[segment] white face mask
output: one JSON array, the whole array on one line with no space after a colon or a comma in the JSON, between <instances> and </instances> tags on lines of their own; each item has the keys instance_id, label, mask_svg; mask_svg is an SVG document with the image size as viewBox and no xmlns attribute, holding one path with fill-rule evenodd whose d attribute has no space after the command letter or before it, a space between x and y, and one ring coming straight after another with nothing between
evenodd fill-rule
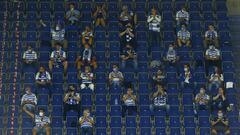
<instances>
[{"instance_id":1,"label":"white face mask","mask_svg":"<svg viewBox=\"0 0 240 135\"><path fill-rule=\"evenodd\" d=\"M116 72L119 70L117 68L113 68L113 71Z\"/></svg>"},{"instance_id":2,"label":"white face mask","mask_svg":"<svg viewBox=\"0 0 240 135\"><path fill-rule=\"evenodd\" d=\"M61 29L60 28L59 26L56 26L56 29L57 31Z\"/></svg>"},{"instance_id":3,"label":"white face mask","mask_svg":"<svg viewBox=\"0 0 240 135\"><path fill-rule=\"evenodd\" d=\"M169 50L173 50L173 47L169 47Z\"/></svg>"},{"instance_id":4,"label":"white face mask","mask_svg":"<svg viewBox=\"0 0 240 135\"><path fill-rule=\"evenodd\" d=\"M45 114L43 112L39 112L39 116L43 117L42 116Z\"/></svg>"},{"instance_id":5,"label":"white face mask","mask_svg":"<svg viewBox=\"0 0 240 135\"><path fill-rule=\"evenodd\" d=\"M185 73L187 70L188 72L188 68L184 68Z\"/></svg>"},{"instance_id":6,"label":"white face mask","mask_svg":"<svg viewBox=\"0 0 240 135\"><path fill-rule=\"evenodd\" d=\"M201 89L200 92L202 94L204 94L204 90Z\"/></svg>"},{"instance_id":7,"label":"white face mask","mask_svg":"<svg viewBox=\"0 0 240 135\"><path fill-rule=\"evenodd\" d=\"M223 117L223 113L218 113L218 117L221 118Z\"/></svg>"}]
</instances>

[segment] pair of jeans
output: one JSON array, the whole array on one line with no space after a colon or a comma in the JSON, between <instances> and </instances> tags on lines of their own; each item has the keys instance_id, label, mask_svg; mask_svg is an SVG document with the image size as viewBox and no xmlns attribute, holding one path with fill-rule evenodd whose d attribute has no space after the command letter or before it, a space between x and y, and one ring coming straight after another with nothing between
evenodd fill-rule
<instances>
[{"instance_id":1,"label":"pair of jeans","mask_svg":"<svg viewBox=\"0 0 240 135\"><path fill-rule=\"evenodd\" d=\"M214 85L216 88L216 89L220 88L222 84L221 81L212 81L214 82L210 82L208 86L208 90L211 91Z\"/></svg>"},{"instance_id":2,"label":"pair of jeans","mask_svg":"<svg viewBox=\"0 0 240 135\"><path fill-rule=\"evenodd\" d=\"M132 115L135 111L136 114L137 110L137 106L132 106L122 105L122 117L125 117L127 111L128 113L128 115Z\"/></svg>"},{"instance_id":3,"label":"pair of jeans","mask_svg":"<svg viewBox=\"0 0 240 135\"><path fill-rule=\"evenodd\" d=\"M171 105L165 104L167 105L157 106L153 104L150 105L151 116L153 116L155 111L161 109L165 110L166 112L166 116L169 116L170 106Z\"/></svg>"},{"instance_id":4,"label":"pair of jeans","mask_svg":"<svg viewBox=\"0 0 240 135\"><path fill-rule=\"evenodd\" d=\"M197 116L200 109L201 110L208 110L209 108L209 106L207 105L202 105L198 103L193 103L193 107L195 116Z\"/></svg>"},{"instance_id":5,"label":"pair of jeans","mask_svg":"<svg viewBox=\"0 0 240 135\"><path fill-rule=\"evenodd\" d=\"M126 60L122 60L122 62L121 66L123 69L127 67L126 66L127 61L131 61L135 70L139 69L138 68L137 58L133 58L135 59Z\"/></svg>"},{"instance_id":6,"label":"pair of jeans","mask_svg":"<svg viewBox=\"0 0 240 135\"><path fill-rule=\"evenodd\" d=\"M93 135L93 131L92 127L81 127L81 135Z\"/></svg>"},{"instance_id":7,"label":"pair of jeans","mask_svg":"<svg viewBox=\"0 0 240 135\"><path fill-rule=\"evenodd\" d=\"M63 118L65 122L66 120L66 113L71 110L73 110L77 112L78 114L78 118L80 116L81 108L80 109L80 104L69 104L65 103L64 105Z\"/></svg>"}]
</instances>

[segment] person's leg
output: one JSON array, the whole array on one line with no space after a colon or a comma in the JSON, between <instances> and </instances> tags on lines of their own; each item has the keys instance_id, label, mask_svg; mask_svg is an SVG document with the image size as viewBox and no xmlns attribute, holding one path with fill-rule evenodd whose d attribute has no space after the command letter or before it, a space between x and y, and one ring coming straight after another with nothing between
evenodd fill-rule
<instances>
[{"instance_id":1,"label":"person's leg","mask_svg":"<svg viewBox=\"0 0 240 135\"><path fill-rule=\"evenodd\" d=\"M89 84L88 88L89 87L93 92L94 90L94 84L93 83Z\"/></svg>"},{"instance_id":2,"label":"person's leg","mask_svg":"<svg viewBox=\"0 0 240 135\"><path fill-rule=\"evenodd\" d=\"M100 23L104 28L106 26L105 19L103 18L100 19Z\"/></svg>"},{"instance_id":3,"label":"person's leg","mask_svg":"<svg viewBox=\"0 0 240 135\"><path fill-rule=\"evenodd\" d=\"M86 128L81 128L81 135L87 135L87 131Z\"/></svg>"},{"instance_id":4,"label":"person's leg","mask_svg":"<svg viewBox=\"0 0 240 135\"><path fill-rule=\"evenodd\" d=\"M63 120L66 121L66 114L70 109L70 105L65 103L64 105L63 114Z\"/></svg>"},{"instance_id":5,"label":"person's leg","mask_svg":"<svg viewBox=\"0 0 240 135\"><path fill-rule=\"evenodd\" d=\"M218 48L220 48L219 43L217 38L215 38L213 42L214 42L215 46Z\"/></svg>"},{"instance_id":6,"label":"person's leg","mask_svg":"<svg viewBox=\"0 0 240 135\"><path fill-rule=\"evenodd\" d=\"M133 61L133 65L135 70L139 69L138 68L138 65L137 58L134 58Z\"/></svg>"},{"instance_id":7,"label":"person's leg","mask_svg":"<svg viewBox=\"0 0 240 135\"><path fill-rule=\"evenodd\" d=\"M122 117L125 117L126 113L126 112L128 108L126 105L122 105Z\"/></svg>"},{"instance_id":8,"label":"person's leg","mask_svg":"<svg viewBox=\"0 0 240 135\"><path fill-rule=\"evenodd\" d=\"M38 130L35 126L32 131L33 135L37 135L37 130Z\"/></svg>"},{"instance_id":9,"label":"person's leg","mask_svg":"<svg viewBox=\"0 0 240 135\"><path fill-rule=\"evenodd\" d=\"M48 127L45 127L46 133L46 135L50 135L51 134L51 130L50 127L46 126Z\"/></svg>"},{"instance_id":10,"label":"person's leg","mask_svg":"<svg viewBox=\"0 0 240 135\"><path fill-rule=\"evenodd\" d=\"M183 90L185 86L185 83L182 81L180 85L181 85L181 89Z\"/></svg>"},{"instance_id":11,"label":"person's leg","mask_svg":"<svg viewBox=\"0 0 240 135\"><path fill-rule=\"evenodd\" d=\"M225 132L225 135L230 135L231 132L230 131L228 127Z\"/></svg>"},{"instance_id":12,"label":"person's leg","mask_svg":"<svg viewBox=\"0 0 240 135\"><path fill-rule=\"evenodd\" d=\"M154 116L155 109L153 104L152 103L149 107L151 114L151 116Z\"/></svg>"},{"instance_id":13,"label":"person's leg","mask_svg":"<svg viewBox=\"0 0 240 135\"><path fill-rule=\"evenodd\" d=\"M56 43L56 41L55 40L51 40L51 47L54 48Z\"/></svg>"},{"instance_id":14,"label":"person's leg","mask_svg":"<svg viewBox=\"0 0 240 135\"><path fill-rule=\"evenodd\" d=\"M81 86L81 90L85 89L86 88L86 84L82 83Z\"/></svg>"},{"instance_id":15,"label":"person's leg","mask_svg":"<svg viewBox=\"0 0 240 135\"><path fill-rule=\"evenodd\" d=\"M217 130L216 132L215 128L212 128L211 133L212 131L212 135L217 135Z\"/></svg>"},{"instance_id":16,"label":"person's leg","mask_svg":"<svg viewBox=\"0 0 240 135\"><path fill-rule=\"evenodd\" d=\"M64 71L65 76L67 72L68 62L66 61L63 62L64 70Z\"/></svg>"},{"instance_id":17,"label":"person's leg","mask_svg":"<svg viewBox=\"0 0 240 135\"><path fill-rule=\"evenodd\" d=\"M50 72L52 72L53 66L54 61L50 60L49 61L49 68Z\"/></svg>"},{"instance_id":18,"label":"person's leg","mask_svg":"<svg viewBox=\"0 0 240 135\"><path fill-rule=\"evenodd\" d=\"M182 47L182 43L181 39L177 39L178 45L180 47Z\"/></svg>"},{"instance_id":19,"label":"person's leg","mask_svg":"<svg viewBox=\"0 0 240 135\"><path fill-rule=\"evenodd\" d=\"M63 41L63 48L66 49L67 49L68 45L68 42L65 38Z\"/></svg>"},{"instance_id":20,"label":"person's leg","mask_svg":"<svg viewBox=\"0 0 240 135\"><path fill-rule=\"evenodd\" d=\"M100 25L100 20L101 19L97 18L96 19L95 25L96 27Z\"/></svg>"},{"instance_id":21,"label":"person's leg","mask_svg":"<svg viewBox=\"0 0 240 135\"><path fill-rule=\"evenodd\" d=\"M198 116L198 114L199 104L197 103L193 103L193 108L195 117L196 116Z\"/></svg>"},{"instance_id":22,"label":"person's leg","mask_svg":"<svg viewBox=\"0 0 240 135\"><path fill-rule=\"evenodd\" d=\"M166 112L166 116L169 117L170 107L169 103L168 105L167 103L165 107Z\"/></svg>"},{"instance_id":23,"label":"person's leg","mask_svg":"<svg viewBox=\"0 0 240 135\"><path fill-rule=\"evenodd\" d=\"M126 68L126 60L122 60L121 65L122 70L123 69Z\"/></svg>"},{"instance_id":24,"label":"person's leg","mask_svg":"<svg viewBox=\"0 0 240 135\"><path fill-rule=\"evenodd\" d=\"M191 47L191 43L190 40L187 40L186 42L186 46L189 47Z\"/></svg>"}]
</instances>

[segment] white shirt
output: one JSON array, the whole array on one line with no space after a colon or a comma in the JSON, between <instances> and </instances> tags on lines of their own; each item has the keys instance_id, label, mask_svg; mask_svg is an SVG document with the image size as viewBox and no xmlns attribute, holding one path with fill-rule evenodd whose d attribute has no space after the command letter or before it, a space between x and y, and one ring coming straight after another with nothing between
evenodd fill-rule
<instances>
[{"instance_id":1,"label":"white shirt","mask_svg":"<svg viewBox=\"0 0 240 135\"><path fill-rule=\"evenodd\" d=\"M157 15L153 16L154 15L150 15L150 17L149 15L147 21L149 24L149 30L156 31L156 32L160 32L160 26L161 20L161 16Z\"/></svg>"},{"instance_id":2,"label":"white shirt","mask_svg":"<svg viewBox=\"0 0 240 135\"><path fill-rule=\"evenodd\" d=\"M187 11L181 10L177 12L176 15L176 20L179 21L180 19L181 18L182 18L188 21L189 19L189 13Z\"/></svg>"}]
</instances>

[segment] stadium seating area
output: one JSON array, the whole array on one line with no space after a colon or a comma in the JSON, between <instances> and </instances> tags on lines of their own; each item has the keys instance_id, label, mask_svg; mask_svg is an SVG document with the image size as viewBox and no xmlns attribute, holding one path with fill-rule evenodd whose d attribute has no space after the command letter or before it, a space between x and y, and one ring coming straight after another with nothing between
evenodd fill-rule
<instances>
[{"instance_id":1,"label":"stadium seating area","mask_svg":"<svg viewBox=\"0 0 240 135\"><path fill-rule=\"evenodd\" d=\"M198 121L194 120L193 108L192 105L195 94L193 89L180 90L177 79L176 69L172 68L166 67L167 79L168 80L167 89L170 107L170 120L165 119L165 111L159 111L154 119L151 120L149 106L150 102L149 97L151 91L150 64L151 60L159 60L162 56L166 47L171 43L176 40L175 21L175 17L176 11L180 10L182 5L186 5L190 14L190 23L188 28L191 33L192 49L184 48L178 49L181 59L181 64L188 63L193 63L197 60L204 60L203 35L209 24L214 24L219 34L220 43L222 55L222 66L225 82L230 81L234 82L234 68L228 19L225 0L71 0L67 1L59 0L22 0L19 7L20 15L19 36L20 43L19 54L22 54L27 45L32 45L39 55L39 64L48 67L49 55L51 51L50 42L51 38L49 28L39 27L39 20L42 19L49 27L53 23L59 20L64 20L64 15L68 8L67 3L71 2L75 2L81 13L80 24L77 28L70 26L66 26L66 36L69 44L67 50L67 59L69 63L66 80L65 81L61 70L54 70L52 75L53 81L52 97L50 98L42 88L38 94L38 107L46 108L47 114L51 120L52 135L60 135L64 134L62 113L63 111L63 97L68 84L76 84L79 90L79 81L76 75L77 71L75 63L76 57L80 50L78 45L81 44L79 34L83 30L86 25L92 26L94 33L94 49L98 64L98 68L94 72L96 76L96 88L94 93L81 92L81 106L86 107L90 107L96 122L94 129L94 135L196 135L210 135L210 113L205 111L200 111ZM2 96L0 100L0 135L9 135L11 130L12 124L11 118L13 118L14 126L14 135L32 135L33 121L24 113L20 107L20 101L21 97L24 93L24 87L30 84L35 90L35 77L36 69L24 69L24 74L21 74L21 57L18 58L19 63L17 69L19 73L17 77L16 88L17 95L13 98L14 90L13 91L14 84L13 74L15 70L14 65L15 58L14 54L16 42L15 33L17 2L8 2L7 39L3 67L2 86ZM112 64L120 64L120 59L119 24L118 19L122 5L127 5L138 15L138 23L136 28L138 61L139 66L136 74L133 68L121 69L126 80L132 81L134 88L134 93L136 93L138 98L138 107L139 115L131 116L121 117L121 106L115 104L115 98L119 101L122 91L118 89L110 89L108 85L108 74L111 70ZM147 42L148 29L146 21L148 14L153 6L159 10L162 16L161 39L161 44L152 46L150 57L147 54L148 40ZM105 3L107 7L107 24L106 28L98 27L93 27L91 15L93 9L97 3ZM76 112L67 112L66 135L76 135L79 129L76 124L78 120ZM238 111L236 108L227 114L230 122L231 135L240 135L240 124L238 120ZM207 82L204 66L194 69L198 88ZM227 97L231 103L236 104L235 94L237 90L233 89L227 89ZM3 17L4 12L7 8L4 1L0 1L0 18L4 18ZM0 20L0 30L2 35L3 27L2 29L3 20ZM11 106L16 106L13 117ZM0 42L4 41L0 36ZM16 103L12 102L15 97Z\"/></svg>"}]
</instances>

